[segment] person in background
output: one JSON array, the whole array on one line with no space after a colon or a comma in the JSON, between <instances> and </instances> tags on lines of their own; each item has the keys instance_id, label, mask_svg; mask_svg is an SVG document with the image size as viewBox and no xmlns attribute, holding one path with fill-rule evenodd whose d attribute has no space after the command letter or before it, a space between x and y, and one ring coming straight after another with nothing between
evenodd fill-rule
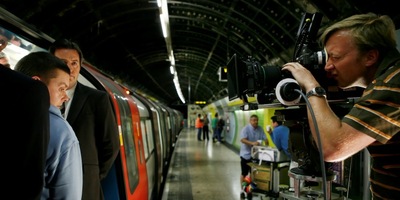
<instances>
[{"instance_id":1,"label":"person in background","mask_svg":"<svg viewBox=\"0 0 400 200\"><path fill-rule=\"evenodd\" d=\"M203 140L207 139L208 142L209 138L209 122L207 114L204 114L203 117L203 129L202 127L203 135Z\"/></svg>"},{"instance_id":2,"label":"person in background","mask_svg":"<svg viewBox=\"0 0 400 200\"><path fill-rule=\"evenodd\" d=\"M12 38L12 33L8 31L7 30L0 27L0 52L1 52L7 47L8 43Z\"/></svg>"},{"instance_id":3,"label":"person in background","mask_svg":"<svg viewBox=\"0 0 400 200\"><path fill-rule=\"evenodd\" d=\"M217 122L217 139L218 143L221 143L222 141L222 133L224 129L225 123L224 119L221 117L220 117Z\"/></svg>"},{"instance_id":4,"label":"person in background","mask_svg":"<svg viewBox=\"0 0 400 200\"><path fill-rule=\"evenodd\" d=\"M49 115L50 99L48 90L45 84L40 81L34 80L30 77L0 65L0 91L5 95L0 98L1 114L0 126L2 129L1 151L3 160L11 164L4 164L2 168L6 174L2 179L6 184L3 184L0 190L1 194L8 194L17 195L16 198L20 199L39 200L44 186L44 171L46 163L47 152L49 140ZM21 187L15 187L21 184L21 180L23 180L23 184L27 186L21 193ZM17 142L17 148L10 150L10 143Z\"/></svg>"},{"instance_id":5,"label":"person in background","mask_svg":"<svg viewBox=\"0 0 400 200\"><path fill-rule=\"evenodd\" d=\"M299 63L295 62L288 63L283 66L283 70L289 70L301 87L305 91L316 119L316 124L313 122L309 108L307 108L310 127L318 126L319 132L312 128L311 130L314 140L318 141L318 134L320 134L321 142L320 148L323 152L324 161L335 162L342 161L357 153L365 148L369 151L371 158L370 187L373 199L398 199L400 195L400 133L400 84L400 54L396 47L396 28L389 16L368 13L354 15L337 22L326 28L320 37L326 51L327 58L325 69L328 75L337 81L337 85L341 88L360 87L365 88L363 94L355 103L350 111L343 118L339 118L332 110L326 98L324 90L313 76L311 72Z\"/></svg>"},{"instance_id":6,"label":"person in background","mask_svg":"<svg viewBox=\"0 0 400 200\"><path fill-rule=\"evenodd\" d=\"M14 45L18 47L23 47L24 45L22 43L21 39L18 37L14 35L9 42Z\"/></svg>"},{"instance_id":7,"label":"person in background","mask_svg":"<svg viewBox=\"0 0 400 200\"><path fill-rule=\"evenodd\" d=\"M75 200L81 198L83 185L82 164L81 155L78 141L72 128L62 116L59 107L64 101L69 100L66 91L69 85L70 71L67 65L59 59L47 52L34 52L25 56L16 63L15 70L31 77L36 80L40 80L47 85L50 96L50 105L49 109L50 117L50 139L47 152L46 164L44 174L44 185L41 199L56 199Z\"/></svg>"},{"instance_id":8,"label":"person in background","mask_svg":"<svg viewBox=\"0 0 400 200\"><path fill-rule=\"evenodd\" d=\"M203 120L201 118L201 114L198 114L198 115L195 122L195 127L197 130L197 137L198 141L202 141L201 137L203 125Z\"/></svg>"},{"instance_id":9,"label":"person in background","mask_svg":"<svg viewBox=\"0 0 400 200\"><path fill-rule=\"evenodd\" d=\"M218 113L215 113L214 117L211 122L212 132L213 130L213 135L212 137L214 143L215 141L215 140L217 137L217 127L218 117Z\"/></svg>"},{"instance_id":10,"label":"person in background","mask_svg":"<svg viewBox=\"0 0 400 200\"><path fill-rule=\"evenodd\" d=\"M278 120L278 117L276 116L272 116L271 118L273 130L272 129L268 130L267 130L270 135L273 142L278 150L284 152L288 158L292 158L291 157L289 150L289 137L290 131L288 127L282 124L282 121Z\"/></svg>"},{"instance_id":11,"label":"person in background","mask_svg":"<svg viewBox=\"0 0 400 200\"><path fill-rule=\"evenodd\" d=\"M11 68L10 63L9 65L9 60L7 56L4 52L0 52L0 64L4 66L4 67Z\"/></svg>"},{"instance_id":12,"label":"person in background","mask_svg":"<svg viewBox=\"0 0 400 200\"><path fill-rule=\"evenodd\" d=\"M65 111L64 116L71 125L74 130L79 141L80 147L82 153L83 171L83 191L82 200L102 200L104 197L101 187L101 180L105 178L108 172L112 166L119 152L119 134L115 116L111 102L111 98L108 93L85 86L78 81L78 78L83 60L83 55L81 50L76 43L65 39L56 40L49 48L50 53L51 53L65 62L71 70L71 76L67 93L70 99L65 105Z\"/></svg>"},{"instance_id":13,"label":"person in background","mask_svg":"<svg viewBox=\"0 0 400 200\"><path fill-rule=\"evenodd\" d=\"M272 140L276 147L279 151L283 151L290 161L289 169L293 168L298 167L298 163L292 160L292 157L290 153L289 146L290 130L287 126L283 125L283 123L279 118L278 120L278 116L272 116L271 118L273 130L271 129L267 129L267 131L270 135ZM292 190L294 186L294 178L290 177L290 190ZM304 181L302 179L301 184L302 187Z\"/></svg>"},{"instance_id":14,"label":"person in background","mask_svg":"<svg viewBox=\"0 0 400 200\"><path fill-rule=\"evenodd\" d=\"M266 145L268 142L267 137L262 127L258 125L258 116L254 114L250 116L250 123L244 127L241 131L240 136L241 145L240 150L240 155L241 163L240 161L241 167L240 184L242 184L244 179L250 172L251 168L248 164L251 160L251 149L253 146L257 146L261 145L261 141L264 141Z\"/></svg>"}]
</instances>

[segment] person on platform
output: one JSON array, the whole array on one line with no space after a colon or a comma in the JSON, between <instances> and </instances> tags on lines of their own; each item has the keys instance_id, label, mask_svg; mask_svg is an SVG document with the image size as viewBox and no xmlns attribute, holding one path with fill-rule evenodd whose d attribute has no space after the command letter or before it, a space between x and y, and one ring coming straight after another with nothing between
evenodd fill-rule
<instances>
[{"instance_id":1,"label":"person on platform","mask_svg":"<svg viewBox=\"0 0 400 200\"><path fill-rule=\"evenodd\" d=\"M251 168L251 167L247 164L251 162L251 148L254 146L259 146L264 141L268 146L268 142L267 137L262 127L258 125L258 116L254 114L250 116L250 123L244 127L241 131L240 136L241 145L240 150L240 157L241 161L240 163L241 165L240 184L242 184L244 179L247 175L249 175Z\"/></svg>"},{"instance_id":2,"label":"person on platform","mask_svg":"<svg viewBox=\"0 0 400 200\"><path fill-rule=\"evenodd\" d=\"M211 125L213 133L212 139L214 143L217 137L217 127L218 117L218 113L215 113L214 118L213 117L211 121Z\"/></svg>"},{"instance_id":3,"label":"person on platform","mask_svg":"<svg viewBox=\"0 0 400 200\"><path fill-rule=\"evenodd\" d=\"M217 122L217 142L220 143L222 142L222 134L224 129L225 123L224 119L221 117L223 116L219 117L218 121Z\"/></svg>"},{"instance_id":4,"label":"person on platform","mask_svg":"<svg viewBox=\"0 0 400 200\"><path fill-rule=\"evenodd\" d=\"M70 71L67 65L59 59L47 52L35 52L27 55L18 61L15 67L15 71L31 76L34 80L39 80L47 85L50 96L50 105L49 109L50 117L50 137L47 154L46 164L44 174L44 184L41 199L56 199L75 200L80 198L82 194L83 181L82 168L82 162L80 149L78 140L72 128L69 124L62 116L59 108L68 98L66 91L69 85Z\"/></svg>"},{"instance_id":5,"label":"person on platform","mask_svg":"<svg viewBox=\"0 0 400 200\"><path fill-rule=\"evenodd\" d=\"M64 116L71 125L74 130L79 141L82 154L83 170L83 180L84 182L82 200L101 200L105 198L101 187L101 181L106 177L118 154L119 150L119 134L116 119L112 105L110 95L106 92L94 89L84 85L77 80L82 66L83 58L82 51L76 43L66 39L55 40L49 49L51 53L65 62L71 70L71 76L69 86L67 93L70 99L65 105L65 111Z\"/></svg>"},{"instance_id":6,"label":"person on platform","mask_svg":"<svg viewBox=\"0 0 400 200\"><path fill-rule=\"evenodd\" d=\"M283 151L288 158L292 158L291 157L289 150L289 141L290 129L286 126L282 124L282 121L278 120L278 118L277 116L273 116L271 117L272 125L273 129L271 129L267 130L270 135L272 140L276 147L279 151Z\"/></svg>"},{"instance_id":7,"label":"person on platform","mask_svg":"<svg viewBox=\"0 0 400 200\"><path fill-rule=\"evenodd\" d=\"M209 140L209 122L207 114L204 114L203 117L203 129L202 127L203 135L203 140L206 140L206 138L208 142Z\"/></svg>"},{"instance_id":8,"label":"person on platform","mask_svg":"<svg viewBox=\"0 0 400 200\"><path fill-rule=\"evenodd\" d=\"M197 116L195 123L195 127L197 130L197 137L198 141L202 141L201 137L203 125L203 120L201 119L201 115L200 112Z\"/></svg>"}]
</instances>

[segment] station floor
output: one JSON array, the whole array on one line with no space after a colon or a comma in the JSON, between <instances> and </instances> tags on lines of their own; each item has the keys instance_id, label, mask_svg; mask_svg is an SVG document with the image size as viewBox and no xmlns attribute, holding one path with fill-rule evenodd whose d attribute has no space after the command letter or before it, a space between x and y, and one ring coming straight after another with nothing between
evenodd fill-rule
<instances>
[{"instance_id":1,"label":"station floor","mask_svg":"<svg viewBox=\"0 0 400 200\"><path fill-rule=\"evenodd\" d=\"M210 134L210 140L197 141L197 130L193 128L189 129L184 128L181 132L172 157L167 178L164 188L162 200L240 200L240 159L239 154L222 143L213 143L212 138L212 134Z\"/></svg>"},{"instance_id":2,"label":"station floor","mask_svg":"<svg viewBox=\"0 0 400 200\"><path fill-rule=\"evenodd\" d=\"M193 128L184 128L180 134L172 156L162 198L162 200L240 200L241 187L240 180L240 159L238 150L234 150L224 143L214 143L212 140L212 134L210 134L210 140L197 141L197 130ZM286 199L296 199L293 192L287 193L279 198L273 198L264 194L258 193L253 193L253 200ZM332 193L331 200L341 200L346 198L335 193ZM282 180L288 181L283 175L288 173L282 169L280 176ZM310 197L302 197L299 199L310 199ZM356 200L360 199L353 196L351 199ZM316 199L324 199L322 195ZM314 188L309 188L312 193Z\"/></svg>"}]
</instances>

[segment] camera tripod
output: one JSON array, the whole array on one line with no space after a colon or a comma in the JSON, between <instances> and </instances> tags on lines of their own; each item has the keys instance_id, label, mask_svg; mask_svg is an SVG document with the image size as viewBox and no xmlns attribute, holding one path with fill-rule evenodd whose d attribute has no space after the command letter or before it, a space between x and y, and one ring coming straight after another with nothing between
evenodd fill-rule
<instances>
[{"instance_id":1,"label":"camera tripod","mask_svg":"<svg viewBox=\"0 0 400 200\"><path fill-rule=\"evenodd\" d=\"M322 177L319 177L307 175L298 174L294 173L291 171L289 171L288 176L294 179L294 193L292 192L281 192L280 195L283 199L297 200L300 199L311 199L313 200L320 199L321 196L323 196L323 191L314 190L310 189L311 190L305 190L301 191L301 184L300 184L302 180L305 181L317 182L321 183L323 181ZM332 195L331 193L332 181L336 180L337 175L335 174L331 174L333 175L327 175L327 181L326 185L328 194L327 195L327 199L325 200L331 200Z\"/></svg>"}]
</instances>

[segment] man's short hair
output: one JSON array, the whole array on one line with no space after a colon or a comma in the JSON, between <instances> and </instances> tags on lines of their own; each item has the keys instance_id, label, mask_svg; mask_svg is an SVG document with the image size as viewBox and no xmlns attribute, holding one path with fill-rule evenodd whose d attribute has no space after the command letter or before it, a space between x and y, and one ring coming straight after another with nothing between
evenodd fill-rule
<instances>
[{"instance_id":1,"label":"man's short hair","mask_svg":"<svg viewBox=\"0 0 400 200\"><path fill-rule=\"evenodd\" d=\"M249 117L252 118L257 118L258 120L258 116L255 114L253 114Z\"/></svg>"},{"instance_id":2,"label":"man's short hair","mask_svg":"<svg viewBox=\"0 0 400 200\"><path fill-rule=\"evenodd\" d=\"M79 64L81 65L82 64L84 59L82 51L77 43L69 39L60 39L53 42L53 43L49 48L49 52L54 55L55 51L58 49L69 49L76 50L79 56L80 62Z\"/></svg>"},{"instance_id":3,"label":"man's short hair","mask_svg":"<svg viewBox=\"0 0 400 200\"><path fill-rule=\"evenodd\" d=\"M279 120L277 116L272 116L271 118L272 122L277 122L280 126L282 123L283 122Z\"/></svg>"}]
</instances>

